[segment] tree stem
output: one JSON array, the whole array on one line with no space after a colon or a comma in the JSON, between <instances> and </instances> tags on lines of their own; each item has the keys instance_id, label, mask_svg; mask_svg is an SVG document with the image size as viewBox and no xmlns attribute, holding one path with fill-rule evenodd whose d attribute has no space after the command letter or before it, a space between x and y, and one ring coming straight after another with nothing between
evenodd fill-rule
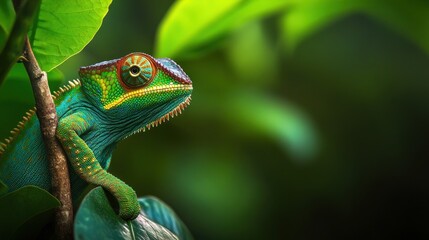
<instances>
[{"instance_id":1,"label":"tree stem","mask_svg":"<svg viewBox=\"0 0 429 240\"><path fill-rule=\"evenodd\" d=\"M61 201L61 206L55 211L55 239L72 239L73 213L70 186L69 175L66 157L64 152L59 142L56 138L56 132L58 120L55 105L49 89L47 74L41 70L32 50L28 37L26 37L24 49L24 57L27 59L23 61L31 82L36 104L37 114L40 123L40 127L46 150L47 157L49 162L51 177L52 194Z\"/></svg>"}]
</instances>

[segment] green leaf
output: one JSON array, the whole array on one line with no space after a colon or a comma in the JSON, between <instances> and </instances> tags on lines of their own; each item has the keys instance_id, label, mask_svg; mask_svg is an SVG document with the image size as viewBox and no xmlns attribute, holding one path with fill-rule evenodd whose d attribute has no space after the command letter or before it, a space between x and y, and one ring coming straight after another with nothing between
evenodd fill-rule
<instances>
[{"instance_id":1,"label":"green leaf","mask_svg":"<svg viewBox=\"0 0 429 240\"><path fill-rule=\"evenodd\" d=\"M60 206L60 202L48 192L35 186L27 186L0 197L0 236L5 239L10 238L20 226L35 216L43 213Z\"/></svg>"},{"instance_id":2,"label":"green leaf","mask_svg":"<svg viewBox=\"0 0 429 240\"><path fill-rule=\"evenodd\" d=\"M97 187L89 192L82 202L80 207L75 217L74 234L75 239L136 239L149 240L162 239L169 240L178 238L166 228L152 221L142 212L135 220L126 222L117 215L112 208L105 193L101 187Z\"/></svg>"},{"instance_id":3,"label":"green leaf","mask_svg":"<svg viewBox=\"0 0 429 240\"><path fill-rule=\"evenodd\" d=\"M284 0L271 0L268 5L266 0L221 0L217 1L201 0L185 0L183 1L177 1L168 12L160 27L157 38L157 50L156 55L174 57L193 53L202 46L226 34L246 22L253 20L282 9L289 4L290 1Z\"/></svg>"},{"instance_id":4,"label":"green leaf","mask_svg":"<svg viewBox=\"0 0 429 240\"><path fill-rule=\"evenodd\" d=\"M12 2L11 0L4 0L0 2L0 52L1 52L5 44L12 29L15 18L15 13Z\"/></svg>"},{"instance_id":5,"label":"green leaf","mask_svg":"<svg viewBox=\"0 0 429 240\"><path fill-rule=\"evenodd\" d=\"M184 224L170 207L160 200L154 197L146 197L138 199L141 207L144 213L149 219L163 226L169 230L177 236L181 240L192 240L193 238L190 232Z\"/></svg>"},{"instance_id":6,"label":"green leaf","mask_svg":"<svg viewBox=\"0 0 429 240\"><path fill-rule=\"evenodd\" d=\"M107 13L112 0L101 0L97 1L79 0L65 0L61 1L53 0L44 0L41 4L38 16L35 20L29 34L33 50L41 68L45 71L50 71L62 63L70 57L81 51L92 39L101 26L103 19Z\"/></svg>"},{"instance_id":7,"label":"green leaf","mask_svg":"<svg viewBox=\"0 0 429 240\"><path fill-rule=\"evenodd\" d=\"M206 29L215 23L224 16L233 10L240 2L240 0L220 1L211 1L211 2L203 0L191 0L187 1L176 1L171 8L162 22L158 33L157 42L157 56L167 56L172 57L183 51L184 48L189 47L198 35ZM208 9L209 7L211 11L204 11L204 9Z\"/></svg>"},{"instance_id":8,"label":"green leaf","mask_svg":"<svg viewBox=\"0 0 429 240\"><path fill-rule=\"evenodd\" d=\"M51 226L50 224L53 220L55 216L55 208L51 209L31 217L31 218L19 227L15 232L12 237L12 239L34 239L37 235L39 238L37 239L45 239L49 236L54 234L53 233L45 230Z\"/></svg>"},{"instance_id":9,"label":"green leaf","mask_svg":"<svg viewBox=\"0 0 429 240\"><path fill-rule=\"evenodd\" d=\"M244 132L265 134L277 138L284 148L295 157L301 160L309 159L313 156L317 148L316 136L313 128L308 119L296 108L290 104L274 99L256 92L249 92L243 91L229 97L227 111L225 116L229 119L230 123L234 125L236 130L241 130Z\"/></svg>"},{"instance_id":10,"label":"green leaf","mask_svg":"<svg viewBox=\"0 0 429 240\"><path fill-rule=\"evenodd\" d=\"M7 193L8 189L7 185L5 185L0 179L0 196L5 195L3 194Z\"/></svg>"}]
</instances>

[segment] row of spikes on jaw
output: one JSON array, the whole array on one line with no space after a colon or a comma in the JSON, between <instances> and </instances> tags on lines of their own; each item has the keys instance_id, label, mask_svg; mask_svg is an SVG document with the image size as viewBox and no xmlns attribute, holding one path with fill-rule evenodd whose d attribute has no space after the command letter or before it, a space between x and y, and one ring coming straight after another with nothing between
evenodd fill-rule
<instances>
[{"instance_id":1,"label":"row of spikes on jaw","mask_svg":"<svg viewBox=\"0 0 429 240\"><path fill-rule=\"evenodd\" d=\"M11 134L12 135L4 139L4 143L0 141L0 156L4 153L8 146L19 134L24 128L26 123L33 117L36 112L36 107L32 108L26 112L21 121L18 122L17 126L10 131ZM76 79L75 80L69 81L68 84L64 85L65 86L60 87L58 91L54 91L52 95L53 100L57 99L59 97L64 93L76 87L81 85L81 84L80 80Z\"/></svg>"},{"instance_id":2,"label":"row of spikes on jaw","mask_svg":"<svg viewBox=\"0 0 429 240\"><path fill-rule=\"evenodd\" d=\"M176 116L180 115L185 108L190 105L191 100L191 96L190 96L185 99L185 100L172 110L166 114L154 121L150 123L145 125L145 127L139 129L126 136L124 139L128 138L128 137L137 133L144 132L147 130L145 129L149 130L152 128L156 127L161 124L167 121L169 121L170 118L174 118Z\"/></svg>"}]
</instances>

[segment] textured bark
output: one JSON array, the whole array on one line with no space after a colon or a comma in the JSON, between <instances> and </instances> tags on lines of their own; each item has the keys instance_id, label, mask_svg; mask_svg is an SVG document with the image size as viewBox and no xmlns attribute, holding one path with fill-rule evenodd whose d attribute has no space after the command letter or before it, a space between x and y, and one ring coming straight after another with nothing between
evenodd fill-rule
<instances>
[{"instance_id":1,"label":"textured bark","mask_svg":"<svg viewBox=\"0 0 429 240\"><path fill-rule=\"evenodd\" d=\"M55 211L55 239L72 239L73 213L70 186L69 175L66 156L59 142L56 138L56 132L58 120L55 105L52 98L48 84L48 80L46 72L41 71L33 52L27 36L25 43L24 52L25 61L23 61L31 82L36 104L37 114L40 123L40 127L47 154L50 164L50 168L52 188L52 194L61 201L61 206Z\"/></svg>"}]
</instances>

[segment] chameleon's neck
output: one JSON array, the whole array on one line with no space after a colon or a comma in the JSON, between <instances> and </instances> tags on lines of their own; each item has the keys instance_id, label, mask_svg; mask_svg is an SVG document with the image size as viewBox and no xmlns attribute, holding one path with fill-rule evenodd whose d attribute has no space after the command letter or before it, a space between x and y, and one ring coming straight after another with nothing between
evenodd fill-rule
<instances>
[{"instance_id":1,"label":"chameleon's neck","mask_svg":"<svg viewBox=\"0 0 429 240\"><path fill-rule=\"evenodd\" d=\"M149 130L154 127L155 127L181 113L185 106L189 104L189 96L185 96L183 97L179 97L175 99L168 102L161 103L155 104L151 106L141 110L137 116L128 118L123 118L112 120L115 124L118 131L112 131L111 133L113 142L117 142L126 138L136 133ZM111 111L115 111L114 109Z\"/></svg>"}]
</instances>

